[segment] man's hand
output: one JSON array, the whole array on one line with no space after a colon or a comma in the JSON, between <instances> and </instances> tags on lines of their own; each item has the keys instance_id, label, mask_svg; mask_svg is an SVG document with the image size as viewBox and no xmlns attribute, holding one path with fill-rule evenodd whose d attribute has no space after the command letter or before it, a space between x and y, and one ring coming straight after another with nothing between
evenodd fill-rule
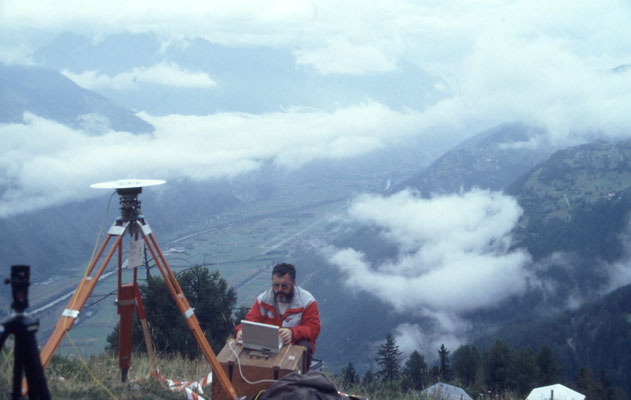
<instances>
[{"instance_id":1,"label":"man's hand","mask_svg":"<svg viewBox=\"0 0 631 400\"><path fill-rule=\"evenodd\" d=\"M238 342L242 341L242 330L239 330L236 335L236 339Z\"/></svg>"},{"instance_id":2,"label":"man's hand","mask_svg":"<svg viewBox=\"0 0 631 400\"><path fill-rule=\"evenodd\" d=\"M288 344L292 342L293 334L292 330L288 328L281 328L279 331L279 335L284 344Z\"/></svg>"}]
</instances>

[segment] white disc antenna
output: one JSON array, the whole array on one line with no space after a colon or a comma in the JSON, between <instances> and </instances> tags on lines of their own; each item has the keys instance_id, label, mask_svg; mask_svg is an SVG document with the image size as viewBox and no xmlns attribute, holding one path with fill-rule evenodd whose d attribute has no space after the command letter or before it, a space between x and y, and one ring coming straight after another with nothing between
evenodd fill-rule
<instances>
[{"instance_id":1,"label":"white disc antenna","mask_svg":"<svg viewBox=\"0 0 631 400\"><path fill-rule=\"evenodd\" d=\"M91 188L102 189L124 189L139 188L151 186L160 185L167 182L164 180L150 179L124 179L120 180L97 183L90 185Z\"/></svg>"}]
</instances>

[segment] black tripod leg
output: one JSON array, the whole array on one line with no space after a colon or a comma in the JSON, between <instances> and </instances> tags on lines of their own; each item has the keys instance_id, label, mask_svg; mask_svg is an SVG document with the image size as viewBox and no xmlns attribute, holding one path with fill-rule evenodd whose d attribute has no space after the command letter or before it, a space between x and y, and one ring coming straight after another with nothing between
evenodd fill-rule
<instances>
[{"instance_id":1,"label":"black tripod leg","mask_svg":"<svg viewBox=\"0 0 631 400\"><path fill-rule=\"evenodd\" d=\"M22 395L22 382L24 366L24 352L23 339L14 334L14 338L15 342L14 347L14 354L13 377L13 386L11 398L13 400L21 400L25 398Z\"/></svg>"},{"instance_id":2,"label":"black tripod leg","mask_svg":"<svg viewBox=\"0 0 631 400\"><path fill-rule=\"evenodd\" d=\"M11 397L12 400L21 400L27 398L22 395L23 384L23 377L25 372L28 391L28 396L29 400L49 400L50 396L45 378L35 337L35 333L39 325L37 321L29 317L20 316L13 319L5 326L6 330L0 338L2 343L8 334L13 334L15 343L14 348L13 383L13 387Z\"/></svg>"},{"instance_id":3,"label":"black tripod leg","mask_svg":"<svg viewBox=\"0 0 631 400\"><path fill-rule=\"evenodd\" d=\"M45 377L35 336L35 333L39 326L39 322L28 316L23 319L22 331L20 340L22 349L23 360L29 395L29 400L49 400L50 396Z\"/></svg>"},{"instance_id":4,"label":"black tripod leg","mask_svg":"<svg viewBox=\"0 0 631 400\"><path fill-rule=\"evenodd\" d=\"M3 324L2 329L2 330L0 334L0 352L2 349L5 341L8 336L8 332L5 329Z\"/></svg>"},{"instance_id":5,"label":"black tripod leg","mask_svg":"<svg viewBox=\"0 0 631 400\"><path fill-rule=\"evenodd\" d=\"M0 353L2 349L5 341L7 338L9 334L5 329L4 322L0 327L2 330L0 333Z\"/></svg>"}]
</instances>

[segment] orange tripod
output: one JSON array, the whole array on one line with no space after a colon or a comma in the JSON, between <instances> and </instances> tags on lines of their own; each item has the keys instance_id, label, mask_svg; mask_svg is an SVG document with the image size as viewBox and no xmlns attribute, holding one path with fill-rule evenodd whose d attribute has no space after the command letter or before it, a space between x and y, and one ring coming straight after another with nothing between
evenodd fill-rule
<instances>
[{"instance_id":1,"label":"orange tripod","mask_svg":"<svg viewBox=\"0 0 631 400\"><path fill-rule=\"evenodd\" d=\"M57 323L53 333L40 354L42 365L46 366L59 346L66 332L70 330L99 279L116 252L118 260L118 311L120 315L119 336L119 363L122 375L122 381L126 380L127 372L131 364L131 324L133 313L138 306L147 345L151 346L136 278L136 265L130 265L134 270L133 284L122 284L123 252L123 239L126 232L136 241L129 246L139 243L137 239L141 237L160 271L178 308L212 367L215 377L231 398L238 399L234 388L220 364L201 329L198 321L183 292L157 243L155 238L144 217L140 213L140 202L136 197L142 192L142 181L136 181L140 186L127 185L117 185L116 190L120 198L121 215L110 228L105 239L94 258L90 263L79 285ZM108 244L113 238L114 242L107 252L103 261L93 275L97 263L106 250ZM152 352L151 347L147 347L151 357ZM152 367L155 374L155 366L152 359Z\"/></svg>"}]
</instances>

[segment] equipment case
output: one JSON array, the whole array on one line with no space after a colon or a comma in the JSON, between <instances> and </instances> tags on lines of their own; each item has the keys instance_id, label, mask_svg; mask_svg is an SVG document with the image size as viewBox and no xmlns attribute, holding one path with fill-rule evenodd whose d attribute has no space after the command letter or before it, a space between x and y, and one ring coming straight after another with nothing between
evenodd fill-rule
<instances>
[{"instance_id":1,"label":"equipment case","mask_svg":"<svg viewBox=\"0 0 631 400\"><path fill-rule=\"evenodd\" d=\"M306 369L306 348L302 346L289 344L283 346L277 354L257 350L245 349L234 340L230 339L218 355L217 358L238 395L250 398L270 386L274 382L268 381L251 384L246 381L254 382L262 380L277 380L292 372L303 373ZM212 386L213 400L232 400L217 380L213 379ZM241 366L241 373L239 369L239 362Z\"/></svg>"}]
</instances>

